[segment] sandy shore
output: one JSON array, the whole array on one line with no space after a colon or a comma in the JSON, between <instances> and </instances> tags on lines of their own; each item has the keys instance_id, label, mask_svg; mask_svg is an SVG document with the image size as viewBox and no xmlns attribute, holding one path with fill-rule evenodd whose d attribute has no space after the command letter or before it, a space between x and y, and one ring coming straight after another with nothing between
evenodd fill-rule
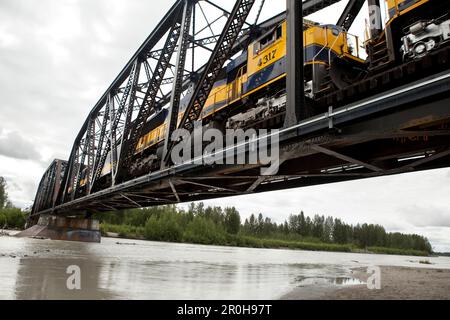
<instances>
[{"instance_id":1,"label":"sandy shore","mask_svg":"<svg viewBox=\"0 0 450 320\"><path fill-rule=\"evenodd\" d=\"M288 294L282 297L282 299L292 300L311 299L338 300L377 300L381 299L394 300L412 300L416 299L423 300L450 300L450 270L431 269L396 267L381 267L381 290L369 290L366 284L343 286L320 286L312 288L297 288ZM363 269L354 269L352 272L352 277L361 281L366 282L369 275Z\"/></svg>"}]
</instances>

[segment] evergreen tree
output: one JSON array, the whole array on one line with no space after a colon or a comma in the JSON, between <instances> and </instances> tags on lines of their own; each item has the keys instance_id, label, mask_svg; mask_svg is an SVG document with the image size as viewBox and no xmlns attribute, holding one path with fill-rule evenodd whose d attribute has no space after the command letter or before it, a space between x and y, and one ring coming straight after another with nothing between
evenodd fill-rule
<instances>
[{"instance_id":1,"label":"evergreen tree","mask_svg":"<svg viewBox=\"0 0 450 320\"><path fill-rule=\"evenodd\" d=\"M312 232L313 237L318 238L316 239L321 239L323 238L324 222L324 217L322 216L316 215L314 216L313 225L313 234Z\"/></svg>"},{"instance_id":2,"label":"evergreen tree","mask_svg":"<svg viewBox=\"0 0 450 320\"><path fill-rule=\"evenodd\" d=\"M306 231L307 231L306 222L305 216L303 211L302 210L299 216L298 221L299 234L304 237L307 236Z\"/></svg>"},{"instance_id":3,"label":"evergreen tree","mask_svg":"<svg viewBox=\"0 0 450 320\"><path fill-rule=\"evenodd\" d=\"M254 214L251 214L249 221L250 233L256 234L254 233L256 233L257 225L256 219Z\"/></svg>"},{"instance_id":4,"label":"evergreen tree","mask_svg":"<svg viewBox=\"0 0 450 320\"><path fill-rule=\"evenodd\" d=\"M298 217L296 215L292 215L292 213L289 217L289 227L291 232L294 233L298 233L299 228Z\"/></svg>"},{"instance_id":5,"label":"evergreen tree","mask_svg":"<svg viewBox=\"0 0 450 320\"><path fill-rule=\"evenodd\" d=\"M199 202L196 207L195 209L196 213L196 216L203 217L205 217L205 211L204 204L203 202Z\"/></svg>"},{"instance_id":6,"label":"evergreen tree","mask_svg":"<svg viewBox=\"0 0 450 320\"><path fill-rule=\"evenodd\" d=\"M309 216L306 218L305 229L305 236L308 237L312 236L312 226L313 228L311 218Z\"/></svg>"},{"instance_id":7,"label":"evergreen tree","mask_svg":"<svg viewBox=\"0 0 450 320\"><path fill-rule=\"evenodd\" d=\"M323 228L323 232L322 239L324 242L331 243L333 239L333 232L334 224L333 217L327 217L324 222Z\"/></svg>"},{"instance_id":8,"label":"evergreen tree","mask_svg":"<svg viewBox=\"0 0 450 320\"><path fill-rule=\"evenodd\" d=\"M233 234L237 234L239 231L241 223L241 220L239 212L237 211L235 207L230 207L232 208L225 208L225 229L228 233Z\"/></svg>"},{"instance_id":9,"label":"evergreen tree","mask_svg":"<svg viewBox=\"0 0 450 320\"><path fill-rule=\"evenodd\" d=\"M262 213L259 213L257 223L257 233L259 236L262 232L264 225L263 227L264 223L264 219Z\"/></svg>"},{"instance_id":10,"label":"evergreen tree","mask_svg":"<svg viewBox=\"0 0 450 320\"><path fill-rule=\"evenodd\" d=\"M2 177L0 175L0 209L8 208L12 208L13 207L11 203L8 199L7 186L6 180Z\"/></svg>"},{"instance_id":11,"label":"evergreen tree","mask_svg":"<svg viewBox=\"0 0 450 320\"><path fill-rule=\"evenodd\" d=\"M193 202L189 204L188 209L188 213L193 215L194 216L196 212L196 207L195 202L194 204Z\"/></svg>"}]
</instances>

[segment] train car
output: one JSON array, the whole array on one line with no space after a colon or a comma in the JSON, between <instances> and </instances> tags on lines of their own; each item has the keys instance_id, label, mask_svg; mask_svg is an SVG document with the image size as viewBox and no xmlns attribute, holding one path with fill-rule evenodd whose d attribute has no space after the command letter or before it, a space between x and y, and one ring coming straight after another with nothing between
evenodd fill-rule
<instances>
[{"instance_id":1,"label":"train car","mask_svg":"<svg viewBox=\"0 0 450 320\"><path fill-rule=\"evenodd\" d=\"M168 113L167 109L163 109L148 121L145 124L143 130L143 134L138 141L135 152L135 154L141 153L145 151L149 146L158 145L161 141L161 136L164 136L166 129L166 121Z\"/></svg>"},{"instance_id":2,"label":"train car","mask_svg":"<svg viewBox=\"0 0 450 320\"><path fill-rule=\"evenodd\" d=\"M449 14L450 8L450 1L444 0L384 0L386 4L388 19L384 29L374 27L371 35L371 39L367 42L368 61L372 72L405 62L423 57L432 51L437 49L450 40L450 18ZM376 19L381 20L381 16Z\"/></svg>"}]
</instances>

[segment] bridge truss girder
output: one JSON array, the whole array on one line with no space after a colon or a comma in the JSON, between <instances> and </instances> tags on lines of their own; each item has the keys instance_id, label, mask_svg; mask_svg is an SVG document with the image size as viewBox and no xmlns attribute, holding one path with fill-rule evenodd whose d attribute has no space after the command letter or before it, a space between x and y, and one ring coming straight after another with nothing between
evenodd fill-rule
<instances>
[{"instance_id":1,"label":"bridge truss girder","mask_svg":"<svg viewBox=\"0 0 450 320\"><path fill-rule=\"evenodd\" d=\"M49 199L49 189L47 181L54 176L54 170L49 168L38 190L32 214L36 216L43 212L57 213L78 212L97 212L198 200L217 197L275 190L281 186L291 187L362 178L428 168L430 164L436 167L449 163L444 137L448 139L448 132L431 128L427 132L435 142L423 150L413 143L403 147L406 158L414 150L419 150L424 157L420 163L407 161L408 167L399 166L393 159L399 155L394 152L382 155L382 148L376 146L378 142L408 136L411 132L390 128L379 129L375 126L367 138L351 134L351 125L344 128L321 128L328 134L316 133L320 137L330 138L322 141L313 140L301 130L289 131L289 138L294 140L294 147L290 142L283 145L283 160L279 175L262 178L258 166L241 166L230 168L195 166L185 165L181 171L173 171L170 167L141 177L130 177L124 170L129 164L145 121L164 107L169 107L171 122L167 136L176 128L174 119L182 96L189 87L194 89L184 117L178 127L192 130L192 124L199 116L219 70L227 60L247 46L254 39L286 18L286 12L254 26L246 20L255 0L236 0L232 9L228 10L208 0L178 0L121 72L90 112L76 139L58 187L50 202L43 203L40 199ZM336 3L341 0L306 0L297 8L294 21ZM299 113L302 102L298 95L290 99L292 126L304 118ZM108 163L111 167L112 174L108 188L97 189L103 166ZM210 22L204 13L205 5L219 13ZM442 112L442 106L434 105L427 110L419 109L423 112ZM343 19L347 24L357 10L347 10L348 14ZM357 147L368 152L364 155L351 148ZM200 49L205 53L203 60L197 58ZM401 119L393 116L392 120L400 125ZM171 145L167 144L165 148L166 155L170 150ZM300 79L290 82L297 87ZM288 28L293 22L288 18ZM296 62L289 70L295 70ZM203 26L198 20L203 17ZM328 113L327 124L331 121ZM299 54L296 61L302 60ZM296 0L289 0L292 5Z\"/></svg>"},{"instance_id":2,"label":"bridge truss girder","mask_svg":"<svg viewBox=\"0 0 450 320\"><path fill-rule=\"evenodd\" d=\"M260 176L260 165L208 166L192 163L188 163L175 169L169 168L143 176L129 183L116 186L56 207L57 212L61 214L79 212L100 212L167 204L241 195L307 186L360 179L417 171L450 167L450 112L447 107L450 103L450 74L448 73L432 78L421 85L422 81L372 97L362 102L336 109L287 129L280 134L280 169L276 175ZM51 213L52 209L42 212Z\"/></svg>"}]
</instances>

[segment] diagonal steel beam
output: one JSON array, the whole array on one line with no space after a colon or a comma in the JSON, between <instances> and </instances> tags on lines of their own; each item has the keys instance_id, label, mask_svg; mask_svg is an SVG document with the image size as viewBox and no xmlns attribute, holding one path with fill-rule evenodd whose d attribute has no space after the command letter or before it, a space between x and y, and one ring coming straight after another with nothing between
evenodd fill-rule
<instances>
[{"instance_id":1,"label":"diagonal steel beam","mask_svg":"<svg viewBox=\"0 0 450 320\"><path fill-rule=\"evenodd\" d=\"M445 150L440 152L438 152L432 155L416 161L410 164L404 166L400 169L415 168L419 166L430 162L447 156L450 155L450 149Z\"/></svg>"},{"instance_id":2,"label":"diagonal steel beam","mask_svg":"<svg viewBox=\"0 0 450 320\"><path fill-rule=\"evenodd\" d=\"M258 177L246 191L247 193L251 193L252 192L262 183L267 179L269 178L267 177Z\"/></svg>"},{"instance_id":3,"label":"diagonal steel beam","mask_svg":"<svg viewBox=\"0 0 450 320\"><path fill-rule=\"evenodd\" d=\"M120 193L120 196L124 198L130 202L134 204L140 208L142 208L142 205L130 198L122 193Z\"/></svg>"},{"instance_id":4,"label":"diagonal steel beam","mask_svg":"<svg viewBox=\"0 0 450 320\"><path fill-rule=\"evenodd\" d=\"M205 2L218 9L224 12L224 14L228 15L228 16L232 14L223 8L214 3L209 0L204 0ZM250 26L252 25L246 22L243 22L249 26Z\"/></svg>"},{"instance_id":5,"label":"diagonal steel beam","mask_svg":"<svg viewBox=\"0 0 450 320\"><path fill-rule=\"evenodd\" d=\"M199 118L205 103L224 64L231 56L232 50L235 43L250 12L255 0L237 0L235 5L220 36L215 48L198 81L195 87L190 101L177 128L183 128L191 132L194 128L194 123ZM168 157L174 145L174 141L168 141L168 145L166 151L166 157L162 160L168 163L169 161Z\"/></svg>"},{"instance_id":6,"label":"diagonal steel beam","mask_svg":"<svg viewBox=\"0 0 450 320\"><path fill-rule=\"evenodd\" d=\"M169 180L169 184L173 193L176 198L178 202L181 202L179 195L174 184L170 178Z\"/></svg>"},{"instance_id":7,"label":"diagonal steel beam","mask_svg":"<svg viewBox=\"0 0 450 320\"><path fill-rule=\"evenodd\" d=\"M181 28L182 10L180 10L178 18L172 27L167 37L162 54L156 66L151 80L143 101L140 107L139 112L130 131L130 137L128 141L127 146L120 155L120 157L118 169L124 171L124 169L129 167L130 162L138 141L142 134L142 131L146 121L150 115L155 106L156 98L165 74L170 65L170 61L175 50L181 34Z\"/></svg>"},{"instance_id":8,"label":"diagonal steel beam","mask_svg":"<svg viewBox=\"0 0 450 320\"><path fill-rule=\"evenodd\" d=\"M96 117L95 119L93 118L89 127L88 126L86 145L87 143L87 166L85 175L86 183L86 193L89 194L92 186L92 182L91 178L94 170L95 152L95 129Z\"/></svg>"},{"instance_id":9,"label":"diagonal steel beam","mask_svg":"<svg viewBox=\"0 0 450 320\"><path fill-rule=\"evenodd\" d=\"M170 138L177 127L178 121L179 110L181 99L182 88L187 52L189 45L189 34L191 18L194 4L189 0L187 0L183 11L183 15L181 29L182 34L181 34L178 54L176 66L176 73L172 90L171 103L170 101L167 127L165 135L163 154L162 159L166 159ZM161 163L161 168L165 168L166 161L162 160Z\"/></svg>"},{"instance_id":10,"label":"diagonal steel beam","mask_svg":"<svg viewBox=\"0 0 450 320\"><path fill-rule=\"evenodd\" d=\"M255 19L254 25L257 25L261 14L264 6L265 4L265 0L262 0L259 8L258 11L257 15Z\"/></svg>"},{"instance_id":11,"label":"diagonal steel beam","mask_svg":"<svg viewBox=\"0 0 450 320\"><path fill-rule=\"evenodd\" d=\"M64 203L67 199L66 198L68 195L69 188L73 188L74 183L75 185L77 171L78 169L79 152L80 150L79 145L75 144L73 149L72 154L69 160L68 172L65 174L64 183L63 182L64 187L61 191L60 199L60 203Z\"/></svg>"},{"instance_id":12,"label":"diagonal steel beam","mask_svg":"<svg viewBox=\"0 0 450 320\"><path fill-rule=\"evenodd\" d=\"M121 99L117 110L113 117L111 116L111 123L109 136L105 147L96 165L95 180L99 178L105 163L108 153L112 150L116 153L117 145L117 128L124 112L126 113L124 129L128 128L131 121L131 116L136 94L137 84L139 79L139 75L141 63L137 59L134 63L128 79L127 85ZM122 134L122 139L128 133L124 130ZM99 149L99 153L103 150ZM111 104L111 99L108 100Z\"/></svg>"},{"instance_id":13,"label":"diagonal steel beam","mask_svg":"<svg viewBox=\"0 0 450 320\"><path fill-rule=\"evenodd\" d=\"M347 5L339 19L337 23L337 25L342 27L346 30L348 31L353 24L357 16L361 10L366 0L350 0Z\"/></svg>"},{"instance_id":14,"label":"diagonal steel beam","mask_svg":"<svg viewBox=\"0 0 450 320\"><path fill-rule=\"evenodd\" d=\"M107 100L105 109L104 116L101 126L101 131L98 144L97 151L94 163L94 169L91 174L90 180L92 181L91 185L90 190L91 191L97 177L96 171L99 165L99 163L102 157L101 151L103 150L103 146L106 134L107 127L108 121L110 118L110 111L111 105L113 101L110 95Z\"/></svg>"},{"instance_id":15,"label":"diagonal steel beam","mask_svg":"<svg viewBox=\"0 0 450 320\"><path fill-rule=\"evenodd\" d=\"M231 189L222 187L214 186L209 184L205 184L191 181L183 179L177 179L176 182L179 183L183 183L190 184L207 188L211 188L212 189L226 191L238 194L239 193L241 193L241 191Z\"/></svg>"},{"instance_id":16,"label":"diagonal steel beam","mask_svg":"<svg viewBox=\"0 0 450 320\"><path fill-rule=\"evenodd\" d=\"M199 117L216 79L224 64L230 57L233 46L242 28L244 23L248 16L255 0L237 0L235 6L230 14L226 24L215 48L194 90L192 98L184 114L179 127L192 131L194 127L194 123Z\"/></svg>"},{"instance_id":17,"label":"diagonal steel beam","mask_svg":"<svg viewBox=\"0 0 450 320\"><path fill-rule=\"evenodd\" d=\"M318 145L312 145L311 148L316 151L329 155L342 160L365 167L371 170L377 172L381 172L385 170L373 165L364 162L345 155L341 153L332 150Z\"/></svg>"},{"instance_id":18,"label":"diagonal steel beam","mask_svg":"<svg viewBox=\"0 0 450 320\"><path fill-rule=\"evenodd\" d=\"M307 1L303 1L303 16L307 16L314 13L326 8L338 2L343 1L341 0L305 0ZM303 0L299 0L297 1L301 1Z\"/></svg>"}]
</instances>

